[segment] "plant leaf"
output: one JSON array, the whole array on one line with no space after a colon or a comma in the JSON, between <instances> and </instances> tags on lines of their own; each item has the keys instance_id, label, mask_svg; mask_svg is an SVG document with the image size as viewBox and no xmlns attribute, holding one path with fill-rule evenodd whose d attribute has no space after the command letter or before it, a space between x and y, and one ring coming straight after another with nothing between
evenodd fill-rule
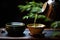
<instances>
[{"instance_id":1,"label":"plant leaf","mask_svg":"<svg viewBox=\"0 0 60 40\"><path fill-rule=\"evenodd\" d=\"M32 8L31 12L36 13L40 13L41 12L41 8L39 7L32 7Z\"/></svg>"},{"instance_id":2,"label":"plant leaf","mask_svg":"<svg viewBox=\"0 0 60 40\"><path fill-rule=\"evenodd\" d=\"M45 19L47 17L44 15L38 15L38 18Z\"/></svg>"},{"instance_id":3,"label":"plant leaf","mask_svg":"<svg viewBox=\"0 0 60 40\"><path fill-rule=\"evenodd\" d=\"M51 26L52 28L56 28L60 27L60 21L56 21L52 23Z\"/></svg>"},{"instance_id":4,"label":"plant leaf","mask_svg":"<svg viewBox=\"0 0 60 40\"><path fill-rule=\"evenodd\" d=\"M23 19L28 19L28 16L24 16Z\"/></svg>"}]
</instances>

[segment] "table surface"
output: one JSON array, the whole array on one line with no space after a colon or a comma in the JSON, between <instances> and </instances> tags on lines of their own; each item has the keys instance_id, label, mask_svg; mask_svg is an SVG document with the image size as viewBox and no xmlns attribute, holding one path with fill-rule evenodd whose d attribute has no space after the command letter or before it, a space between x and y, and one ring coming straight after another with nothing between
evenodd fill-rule
<instances>
[{"instance_id":1,"label":"table surface","mask_svg":"<svg viewBox=\"0 0 60 40\"><path fill-rule=\"evenodd\" d=\"M34 37L29 34L30 33L28 29L25 29L24 34L24 36L17 37L13 37L6 35L9 33L4 29L6 28L0 28L0 39L56 39L60 39L60 37L54 37L52 38L51 35L53 31L52 29L44 29L43 33L45 33L44 36L45 37L40 37L38 38ZM6 31L4 32L6 33L1 33L2 30ZM59 30L59 32L60 32L60 31Z\"/></svg>"}]
</instances>

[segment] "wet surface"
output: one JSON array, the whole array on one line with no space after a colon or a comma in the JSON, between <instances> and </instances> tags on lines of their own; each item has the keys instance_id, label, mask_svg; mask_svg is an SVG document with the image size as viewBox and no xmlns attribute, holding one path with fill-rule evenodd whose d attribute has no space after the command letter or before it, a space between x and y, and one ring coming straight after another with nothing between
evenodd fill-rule
<instances>
[{"instance_id":1,"label":"wet surface","mask_svg":"<svg viewBox=\"0 0 60 40\"><path fill-rule=\"evenodd\" d=\"M3 28L1 29L0 30L0 36L1 38L6 37L26 37L30 38L34 37L38 38L37 37L49 38L50 38L54 30L47 30L47 29L42 32L44 33L37 35L32 35L34 36L30 35L30 33L28 29L25 30L23 34L19 34L18 36L14 35L16 36L9 36L7 31ZM59 32L60 32L60 30L55 30Z\"/></svg>"}]
</instances>

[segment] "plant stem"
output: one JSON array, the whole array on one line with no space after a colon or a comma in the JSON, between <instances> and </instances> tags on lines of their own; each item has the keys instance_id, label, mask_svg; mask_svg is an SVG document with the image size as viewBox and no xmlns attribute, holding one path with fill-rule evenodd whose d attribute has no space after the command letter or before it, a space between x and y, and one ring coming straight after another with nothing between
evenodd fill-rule
<instances>
[{"instance_id":1,"label":"plant stem","mask_svg":"<svg viewBox=\"0 0 60 40\"><path fill-rule=\"evenodd\" d=\"M35 14L34 25L35 28L36 26L35 25L37 18L37 14Z\"/></svg>"}]
</instances>

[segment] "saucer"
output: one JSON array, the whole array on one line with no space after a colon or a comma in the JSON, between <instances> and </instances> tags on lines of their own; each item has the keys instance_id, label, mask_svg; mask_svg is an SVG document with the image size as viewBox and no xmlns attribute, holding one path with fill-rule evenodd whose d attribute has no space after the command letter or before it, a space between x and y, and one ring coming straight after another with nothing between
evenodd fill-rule
<instances>
[{"instance_id":1,"label":"saucer","mask_svg":"<svg viewBox=\"0 0 60 40\"><path fill-rule=\"evenodd\" d=\"M3 37L22 37L26 35L24 33L18 34L17 33L13 34L8 34L8 32L4 29L0 29L0 36Z\"/></svg>"}]
</instances>

